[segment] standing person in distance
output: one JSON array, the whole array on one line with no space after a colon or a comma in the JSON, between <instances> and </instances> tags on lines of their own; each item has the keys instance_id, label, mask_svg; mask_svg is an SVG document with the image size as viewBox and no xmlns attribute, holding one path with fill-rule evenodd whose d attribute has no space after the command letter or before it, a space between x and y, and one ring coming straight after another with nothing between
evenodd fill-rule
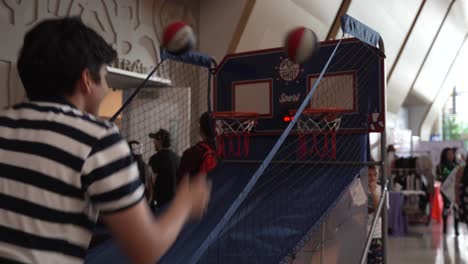
<instances>
[{"instance_id":1,"label":"standing person in distance","mask_svg":"<svg viewBox=\"0 0 468 264\"><path fill-rule=\"evenodd\" d=\"M460 221L465 223L468 224L468 156L464 162L463 161L464 165L459 168L457 172L456 187L456 192L455 190L456 198L456 204L458 205L459 211L459 217Z\"/></svg>"},{"instance_id":2,"label":"standing person in distance","mask_svg":"<svg viewBox=\"0 0 468 264\"><path fill-rule=\"evenodd\" d=\"M200 172L205 173L209 173L217 166L218 162L218 158L216 150L215 136L215 132L213 126L214 124L209 112L204 112L201 116L199 120L199 133L201 140L195 145L185 151L184 152L181 159L181 162L178 174L179 178L183 175L189 175L193 176Z\"/></svg>"},{"instance_id":3,"label":"standing person in distance","mask_svg":"<svg viewBox=\"0 0 468 264\"><path fill-rule=\"evenodd\" d=\"M443 183L451 173L453 169L455 169L457 165L455 160L455 156L452 148L447 147L442 150L440 157L440 162L436 168L436 176L439 181ZM448 216L452 211L454 222L455 235L457 236L459 235L458 226L458 213L455 207L452 208L452 205L450 201L441 191L444 203L443 214L443 233L446 234L447 232L447 224Z\"/></svg>"},{"instance_id":4,"label":"standing person in distance","mask_svg":"<svg viewBox=\"0 0 468 264\"><path fill-rule=\"evenodd\" d=\"M148 165L144 162L143 157L143 146L140 142L132 139L129 143L132 155L137 163L138 168L141 182L145 185L145 195L148 202L150 204L153 198L153 188L155 180L152 172Z\"/></svg>"},{"instance_id":5,"label":"standing person in distance","mask_svg":"<svg viewBox=\"0 0 468 264\"><path fill-rule=\"evenodd\" d=\"M368 185L369 189L368 212L368 232L369 232L377 210L378 210L379 202L382 195L382 186L378 182L378 169L374 166L370 166L368 169ZM372 239L367 258L367 264L379 264L383 263L382 231L382 220L380 215L378 218L373 234ZM388 202L388 196L387 199Z\"/></svg>"},{"instance_id":6,"label":"standing person in distance","mask_svg":"<svg viewBox=\"0 0 468 264\"><path fill-rule=\"evenodd\" d=\"M161 129L158 132L149 134L149 137L153 139L155 149L156 153L150 158L149 163L155 176L155 183L153 187L153 206L159 208L166 206L173 198L176 191L177 173L180 163L180 157L170 149L171 145L171 138L170 134L167 130Z\"/></svg>"}]
</instances>

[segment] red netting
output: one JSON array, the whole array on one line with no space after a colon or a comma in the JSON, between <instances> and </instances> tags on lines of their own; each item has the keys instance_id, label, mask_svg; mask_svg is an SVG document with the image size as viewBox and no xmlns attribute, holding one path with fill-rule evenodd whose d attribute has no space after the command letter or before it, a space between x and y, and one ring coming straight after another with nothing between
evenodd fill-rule
<instances>
[{"instance_id":1,"label":"red netting","mask_svg":"<svg viewBox=\"0 0 468 264\"><path fill-rule=\"evenodd\" d=\"M216 122L215 127L218 150L218 154L223 157L231 156L242 157L242 156L247 157L249 153L250 139L250 133L257 123L258 115L257 113L249 112L212 112L212 117ZM230 144L226 147L226 141Z\"/></svg>"},{"instance_id":2,"label":"red netting","mask_svg":"<svg viewBox=\"0 0 468 264\"><path fill-rule=\"evenodd\" d=\"M299 159L306 159L308 155L316 155L323 159L327 157L334 159L336 159L336 135L341 123L341 115L344 111L343 109L333 108L327 108L325 109L304 109L296 124L296 129L298 136L298 150L297 150ZM308 136L312 137L311 149L309 151L307 142ZM323 137L323 147L320 149L318 142L320 137ZM291 110L290 113L295 114L298 110Z\"/></svg>"}]
</instances>

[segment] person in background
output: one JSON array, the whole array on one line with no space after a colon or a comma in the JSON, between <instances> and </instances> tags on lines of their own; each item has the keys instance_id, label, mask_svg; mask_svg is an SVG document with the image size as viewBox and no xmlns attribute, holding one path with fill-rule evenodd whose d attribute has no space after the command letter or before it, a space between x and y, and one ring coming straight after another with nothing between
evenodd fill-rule
<instances>
[{"instance_id":1,"label":"person in background","mask_svg":"<svg viewBox=\"0 0 468 264\"><path fill-rule=\"evenodd\" d=\"M390 144L392 145L388 145L387 149L387 153L391 153L389 152L395 153L396 151L395 147L393 146L395 145Z\"/></svg>"},{"instance_id":2,"label":"person in background","mask_svg":"<svg viewBox=\"0 0 468 264\"><path fill-rule=\"evenodd\" d=\"M437 180L443 183L447 178L456 166L455 156L452 148L444 148L441 153L440 159L440 163L436 166L436 172ZM443 233L446 234L447 230L447 222L448 216L451 211L452 205L449 199L442 193L444 204L443 215ZM456 208L454 206L453 213L455 233L458 237L459 234L458 227L458 217Z\"/></svg>"},{"instance_id":3,"label":"person in background","mask_svg":"<svg viewBox=\"0 0 468 264\"><path fill-rule=\"evenodd\" d=\"M158 132L149 134L149 137L153 139L154 147L156 152L157 153L150 157L149 164L155 176L155 182L153 188L153 198L152 207L162 208L170 202L171 202L176 192L177 173L180 163L180 157L170 149L171 145L171 137L169 132L161 128Z\"/></svg>"},{"instance_id":4,"label":"person in background","mask_svg":"<svg viewBox=\"0 0 468 264\"><path fill-rule=\"evenodd\" d=\"M201 116L199 120L199 130L201 141L184 152L181 159L181 162L178 173L179 177L186 174L189 175L194 175L200 172L207 173L211 171L216 167L218 163L218 159L216 151L215 134L213 126L213 121L208 112L204 112Z\"/></svg>"},{"instance_id":5,"label":"person in background","mask_svg":"<svg viewBox=\"0 0 468 264\"><path fill-rule=\"evenodd\" d=\"M368 169L368 177L369 197L368 210L369 214L368 223L368 232L369 232L376 212L378 208L379 202L381 195L382 186L378 182L378 169L374 166L370 166ZM378 264L383 263L382 233L382 220L379 215L372 237L372 239L367 258L367 263L372 264Z\"/></svg>"},{"instance_id":6,"label":"person in background","mask_svg":"<svg viewBox=\"0 0 468 264\"><path fill-rule=\"evenodd\" d=\"M394 145L388 145L387 150L387 154L386 161L385 165L386 175L388 175L390 186L388 187L392 190L396 190L400 189L399 187L395 188L397 184L394 181L395 175L394 171L395 165L395 160L397 159L396 152Z\"/></svg>"},{"instance_id":7,"label":"person in background","mask_svg":"<svg viewBox=\"0 0 468 264\"><path fill-rule=\"evenodd\" d=\"M464 166L465 164L465 158L463 149L462 149L455 147L451 149L453 149L455 163L460 166Z\"/></svg>"},{"instance_id":8,"label":"person in background","mask_svg":"<svg viewBox=\"0 0 468 264\"><path fill-rule=\"evenodd\" d=\"M456 203L458 207L459 221L463 222L468 224L468 167L467 169L468 163L468 158L466 158L465 162L464 160L464 165L459 168L457 172L456 188L455 192L456 198Z\"/></svg>"},{"instance_id":9,"label":"person in background","mask_svg":"<svg viewBox=\"0 0 468 264\"><path fill-rule=\"evenodd\" d=\"M137 141L133 140L128 142L131 150L132 155L137 163L138 168L141 182L145 185L145 196L149 204L152 200L153 194L153 187L155 180L152 172L148 165L144 162L143 157L143 145Z\"/></svg>"}]
</instances>

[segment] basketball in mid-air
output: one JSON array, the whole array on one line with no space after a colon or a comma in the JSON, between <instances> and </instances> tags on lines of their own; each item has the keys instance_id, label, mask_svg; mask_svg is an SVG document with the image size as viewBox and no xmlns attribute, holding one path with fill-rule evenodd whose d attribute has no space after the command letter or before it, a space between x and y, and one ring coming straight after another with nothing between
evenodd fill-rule
<instances>
[{"instance_id":1,"label":"basketball in mid-air","mask_svg":"<svg viewBox=\"0 0 468 264\"><path fill-rule=\"evenodd\" d=\"M317 36L314 31L308 28L304 27L297 27L290 31L287 35L285 41L285 50L289 58L299 64L303 63L310 59L317 51L319 48L319 44Z\"/></svg>"},{"instance_id":2,"label":"basketball in mid-air","mask_svg":"<svg viewBox=\"0 0 468 264\"><path fill-rule=\"evenodd\" d=\"M196 42L196 38L195 34L190 26L183 22L179 21L170 24L165 27L163 35L163 47L169 52L175 55L180 55L190 50L195 46Z\"/></svg>"}]
</instances>

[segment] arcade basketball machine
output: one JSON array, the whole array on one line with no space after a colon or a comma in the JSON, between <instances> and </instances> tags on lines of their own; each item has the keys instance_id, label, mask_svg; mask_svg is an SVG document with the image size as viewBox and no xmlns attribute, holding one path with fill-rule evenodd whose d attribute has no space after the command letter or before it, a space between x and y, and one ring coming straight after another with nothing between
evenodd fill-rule
<instances>
[{"instance_id":1,"label":"arcade basketball machine","mask_svg":"<svg viewBox=\"0 0 468 264\"><path fill-rule=\"evenodd\" d=\"M209 210L203 221L187 228L182 236L161 262L166 263L260 263L298 263L297 256L315 234L323 232L323 223L332 212L340 199L348 193L348 188L366 167L371 165L382 166L385 159L385 117L386 111L384 55L383 42L379 34L368 27L348 16L343 16L342 22L343 39L322 42L319 51L306 62L299 65L286 55L283 48L254 51L227 55L219 64L214 73L213 100L213 117L218 137L218 153L224 160L213 175L213 192ZM362 229L361 237L351 237L357 253L347 258L348 263L365 263L372 235L367 233L367 221L360 222ZM381 160L373 163L369 157L369 133L380 133ZM387 190L384 183L377 216L382 212L383 224L382 229L387 230L385 199ZM386 232L382 232L384 244L384 259L386 259ZM323 237L318 244L321 251L326 242ZM386 183L385 171L381 170L381 182ZM367 217L367 203L361 207ZM321 257L319 263L325 263Z\"/></svg>"},{"instance_id":2,"label":"arcade basketball machine","mask_svg":"<svg viewBox=\"0 0 468 264\"><path fill-rule=\"evenodd\" d=\"M210 111L217 134L217 151L222 160L218 168L209 175L213 182L213 190L207 214L200 222L187 225L174 245L159 263L298 263L297 256L315 235L324 233L324 222L358 176L370 165L383 166L385 158L385 117L386 111L384 55L383 41L378 33L346 14L341 20L343 37L337 40L321 42L319 50L305 63L297 63L285 54L284 48L269 49L228 55L213 69L214 62L207 56L190 52L181 56L168 55L156 73L158 77L169 80L171 84L148 93L143 93L130 98L127 109L122 112L123 131L128 138L147 140L147 133L161 124L174 125L173 129L180 151L196 142L196 119L201 112ZM98 263L104 261L115 263L128 263L114 242L110 241L98 247L87 257L87 263ZM352 240L359 252L348 258L347 263L365 263L372 235L366 233L367 221L360 223L363 231ZM381 153L380 161L372 162L369 157L369 136L371 132L380 134ZM383 183L382 195L376 215L382 214L383 231L387 228L385 199L387 191ZM386 233L382 232L385 264L387 242ZM318 240L319 252L326 242L323 236ZM385 170L381 170L381 182L386 183ZM364 210L367 216L367 203Z\"/></svg>"}]
</instances>

